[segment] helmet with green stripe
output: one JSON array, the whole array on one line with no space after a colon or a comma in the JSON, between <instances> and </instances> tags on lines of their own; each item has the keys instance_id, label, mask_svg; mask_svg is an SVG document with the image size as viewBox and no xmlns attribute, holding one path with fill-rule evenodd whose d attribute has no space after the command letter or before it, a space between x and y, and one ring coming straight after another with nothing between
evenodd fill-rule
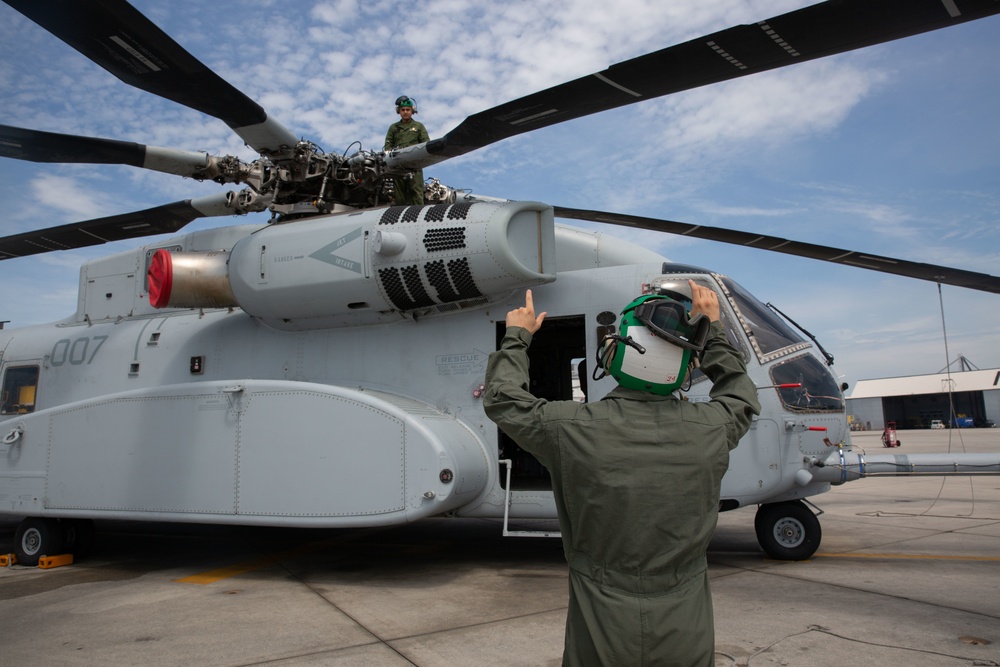
<instances>
[{"instance_id":1,"label":"helmet with green stripe","mask_svg":"<svg viewBox=\"0 0 1000 667\"><path fill-rule=\"evenodd\" d=\"M692 319L682 303L662 294L650 294L636 298L623 309L618 334L606 336L599 347L597 365L624 387L646 391L659 395L668 395L683 385L694 353L699 352L705 347L711 323L702 313Z\"/></svg>"}]
</instances>

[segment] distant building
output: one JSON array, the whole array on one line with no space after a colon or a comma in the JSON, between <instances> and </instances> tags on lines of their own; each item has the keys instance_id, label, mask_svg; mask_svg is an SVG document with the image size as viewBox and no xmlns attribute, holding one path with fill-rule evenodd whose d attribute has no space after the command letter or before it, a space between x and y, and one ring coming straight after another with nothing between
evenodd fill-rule
<instances>
[{"instance_id":1,"label":"distant building","mask_svg":"<svg viewBox=\"0 0 1000 667\"><path fill-rule=\"evenodd\" d=\"M847 411L853 427L868 430L882 430L887 422L895 422L897 428L929 428L931 421L936 419L948 424L956 418L961 420L959 425L967 425L970 418L973 426L990 426L1000 421L1000 369L987 369L925 375L859 381L847 397Z\"/></svg>"}]
</instances>

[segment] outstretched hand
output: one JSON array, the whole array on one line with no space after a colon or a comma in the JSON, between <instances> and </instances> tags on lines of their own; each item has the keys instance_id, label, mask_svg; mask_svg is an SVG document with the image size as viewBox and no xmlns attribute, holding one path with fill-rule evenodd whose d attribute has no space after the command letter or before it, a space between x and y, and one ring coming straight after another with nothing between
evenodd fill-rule
<instances>
[{"instance_id":1,"label":"outstretched hand","mask_svg":"<svg viewBox=\"0 0 1000 667\"><path fill-rule=\"evenodd\" d=\"M528 289L525 296L525 306L509 311L506 317L506 325L508 328L513 327L521 327L526 329L529 333L534 334L540 327L548 312L542 312L536 316L533 303L532 292Z\"/></svg>"},{"instance_id":2,"label":"outstretched hand","mask_svg":"<svg viewBox=\"0 0 1000 667\"><path fill-rule=\"evenodd\" d=\"M706 315L710 321L718 321L720 318L720 307L717 294L714 290L704 286L698 285L693 281L689 279L689 284L692 291L692 309L690 315L693 318L700 314Z\"/></svg>"}]
</instances>

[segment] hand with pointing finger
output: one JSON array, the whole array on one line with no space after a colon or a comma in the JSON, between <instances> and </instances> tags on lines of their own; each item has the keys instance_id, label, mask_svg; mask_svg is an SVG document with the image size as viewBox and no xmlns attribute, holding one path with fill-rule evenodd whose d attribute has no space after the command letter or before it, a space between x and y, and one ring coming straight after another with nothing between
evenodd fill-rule
<instances>
[{"instance_id":1,"label":"hand with pointing finger","mask_svg":"<svg viewBox=\"0 0 1000 667\"><path fill-rule=\"evenodd\" d=\"M536 316L533 303L532 292L528 289L525 296L525 306L516 309L509 312L506 317L506 325L508 328L513 327L521 327L526 329L529 333L534 334L540 327L547 313L546 311Z\"/></svg>"}]
</instances>

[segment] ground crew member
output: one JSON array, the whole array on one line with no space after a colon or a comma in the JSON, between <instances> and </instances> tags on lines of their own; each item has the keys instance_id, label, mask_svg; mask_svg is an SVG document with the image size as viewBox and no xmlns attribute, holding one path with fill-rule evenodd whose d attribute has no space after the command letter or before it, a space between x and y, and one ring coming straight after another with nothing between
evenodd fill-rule
<instances>
[{"instance_id":1,"label":"ground crew member","mask_svg":"<svg viewBox=\"0 0 1000 667\"><path fill-rule=\"evenodd\" d=\"M417 111L414 101L405 95L396 99L396 111L401 117L400 121L392 124L388 129L383 150L388 150L406 147L429 141L429 136L423 124L413 119ZM394 200L397 205L424 205L424 179L422 169L418 169L405 177L394 178Z\"/></svg>"},{"instance_id":2,"label":"ground crew member","mask_svg":"<svg viewBox=\"0 0 1000 667\"><path fill-rule=\"evenodd\" d=\"M690 281L692 322L702 313L706 318L700 369L713 381L709 402L688 402L672 394L622 386L624 380L601 401L586 403L538 399L530 393L527 350L546 313L535 314L530 289L524 306L508 313L502 347L489 358L484 399L485 413L524 449L533 454L550 472L569 571L569 597L563 665L646 665L687 667L714 665L714 623L705 551L716 526L721 480L728 467L729 455L761 409L741 356L729 343L721 327L719 299L714 291ZM634 336L612 336L608 343L635 347L643 326L635 326ZM654 336L641 337L644 356Z\"/></svg>"}]
</instances>

